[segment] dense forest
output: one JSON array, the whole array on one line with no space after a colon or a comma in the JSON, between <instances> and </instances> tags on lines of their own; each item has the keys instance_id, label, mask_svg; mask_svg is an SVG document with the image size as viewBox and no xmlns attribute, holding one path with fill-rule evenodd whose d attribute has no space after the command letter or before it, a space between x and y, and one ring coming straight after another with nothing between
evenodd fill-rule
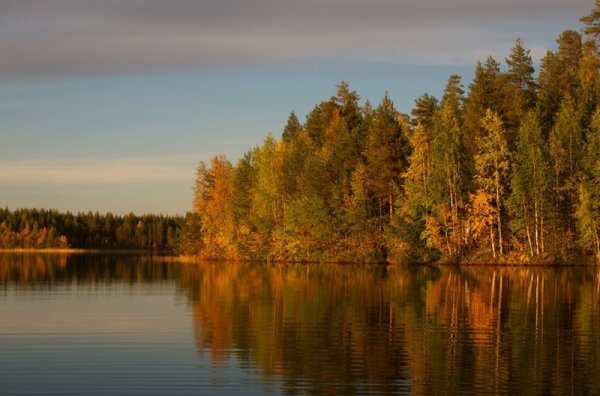
<instances>
[{"instance_id":1,"label":"dense forest","mask_svg":"<svg viewBox=\"0 0 600 396\"><path fill-rule=\"evenodd\" d=\"M66 213L61 213L55 210L33 209L19 209L12 211L0 208L0 248L23 248L27 249L54 248L118 249L141 249L178 251L181 218L158 215L149 215L137 216L133 214L129 214L122 216L110 213L102 214L89 212L76 214Z\"/></svg>"},{"instance_id":2,"label":"dense forest","mask_svg":"<svg viewBox=\"0 0 600 396\"><path fill-rule=\"evenodd\" d=\"M195 184L194 212L186 217L182 232L182 252L210 258L409 262L564 261L581 254L600 256L600 57L597 40L600 35L600 0L590 14L582 18L582 33L568 29L558 36L556 50L547 52L541 61L539 73L535 73L532 57L519 38L502 64L491 56L475 65L475 77L465 90L459 75L451 75L440 99L426 93L417 99L410 115L398 113L387 93L377 106L360 102L360 97L342 80L334 96L316 105L302 123L292 111L280 140L269 134L262 145L252 149L234 164L222 155L198 166Z\"/></svg>"}]
</instances>

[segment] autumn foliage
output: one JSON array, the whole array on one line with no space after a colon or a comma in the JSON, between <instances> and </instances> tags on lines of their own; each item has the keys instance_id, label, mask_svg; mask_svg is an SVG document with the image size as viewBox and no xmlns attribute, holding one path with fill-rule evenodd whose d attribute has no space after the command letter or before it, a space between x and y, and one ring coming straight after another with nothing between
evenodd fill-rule
<instances>
[{"instance_id":1,"label":"autumn foliage","mask_svg":"<svg viewBox=\"0 0 600 396\"><path fill-rule=\"evenodd\" d=\"M599 5L584 19L586 37L571 29L559 35L556 50L546 52L536 78L531 55L519 38L505 60L506 68L491 56L476 65L474 79L465 90L459 75L451 75L440 100L426 93L416 100L410 115L398 112L387 93L376 108L364 101L342 81L333 97L316 105L303 124L292 111L280 141L270 134L262 145L251 150L234 165L222 155L198 166L193 212L184 225L184 253L214 258L332 261L561 261L582 253L600 255L598 216L600 212L600 57L596 41L600 11Z\"/></svg>"}]
</instances>

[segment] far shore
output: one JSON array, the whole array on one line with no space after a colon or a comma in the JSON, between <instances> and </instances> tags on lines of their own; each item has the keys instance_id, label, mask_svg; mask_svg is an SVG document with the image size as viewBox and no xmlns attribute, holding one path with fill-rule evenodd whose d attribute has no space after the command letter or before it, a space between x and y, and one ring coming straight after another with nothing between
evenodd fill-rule
<instances>
[{"instance_id":1,"label":"far shore","mask_svg":"<svg viewBox=\"0 0 600 396\"><path fill-rule=\"evenodd\" d=\"M0 253L6 252L9 253L64 253L73 254L73 253L80 254L91 253L100 254L151 254L160 254L173 255L168 251L161 251L138 249L96 249L74 248L0 248Z\"/></svg>"}]
</instances>

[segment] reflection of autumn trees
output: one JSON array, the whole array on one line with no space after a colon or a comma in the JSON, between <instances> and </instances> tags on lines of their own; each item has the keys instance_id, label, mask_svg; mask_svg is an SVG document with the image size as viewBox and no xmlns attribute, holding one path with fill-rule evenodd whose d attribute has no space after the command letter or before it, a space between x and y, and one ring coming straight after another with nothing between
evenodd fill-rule
<instances>
[{"instance_id":1,"label":"reflection of autumn trees","mask_svg":"<svg viewBox=\"0 0 600 396\"><path fill-rule=\"evenodd\" d=\"M600 272L597 268L461 267L409 267L310 265L266 265L212 262L179 264L148 257L130 256L0 255L0 289L7 284L78 282L83 284L116 282L141 283L174 282L189 302L193 316L197 352L208 357L218 366L238 361L241 367L257 369L267 384L280 383L283 393L394 393L405 390L421 394L472 393L600 393L600 385L593 380L600 369Z\"/></svg>"},{"instance_id":2,"label":"reflection of autumn trees","mask_svg":"<svg viewBox=\"0 0 600 396\"><path fill-rule=\"evenodd\" d=\"M114 281L132 283L160 282L166 280L174 281L178 276L180 269L179 265L168 265L150 256L120 254L108 255L82 254L6 253L0 255L0 288L5 284L18 284L24 287L34 283L38 286L59 283L108 283Z\"/></svg>"},{"instance_id":3,"label":"reflection of autumn trees","mask_svg":"<svg viewBox=\"0 0 600 396\"><path fill-rule=\"evenodd\" d=\"M323 383L330 384L332 392L342 386L348 393L358 392L363 384L376 384L383 392L397 389L397 381L408 382L409 376L402 334L392 330L389 324L394 315L383 301L384 269L359 270L356 274L344 267L284 266L258 266L247 264L234 264L225 266L216 263L186 267L182 281L185 288L188 273L192 286L189 295L193 302L198 347L200 351L208 349L213 357L220 359L229 351L242 351L240 357L260 367L264 375L281 377L287 389L304 388L311 393L323 390ZM368 285L375 279L380 279L372 288ZM374 279L373 272L380 273Z\"/></svg>"},{"instance_id":4,"label":"reflection of autumn trees","mask_svg":"<svg viewBox=\"0 0 600 396\"><path fill-rule=\"evenodd\" d=\"M260 368L265 377L281 377L288 391L360 393L364 389L389 393L405 388L423 394L471 391L514 392L520 389L543 392L553 389L568 393L572 388L596 394L600 389L586 379L585 372L599 369L600 341L589 335L600 331L598 302L600 283L596 269L479 268L365 267L283 265L264 266L213 263L188 266L182 270L182 285L193 305L198 351L207 351L216 363L232 354Z\"/></svg>"},{"instance_id":5,"label":"reflection of autumn trees","mask_svg":"<svg viewBox=\"0 0 600 396\"><path fill-rule=\"evenodd\" d=\"M0 255L0 284L7 282L16 282L20 283L37 282L44 280L51 280L56 278L58 273L62 273L67 265L68 255L59 254L53 255L46 255L14 254Z\"/></svg>"}]
</instances>

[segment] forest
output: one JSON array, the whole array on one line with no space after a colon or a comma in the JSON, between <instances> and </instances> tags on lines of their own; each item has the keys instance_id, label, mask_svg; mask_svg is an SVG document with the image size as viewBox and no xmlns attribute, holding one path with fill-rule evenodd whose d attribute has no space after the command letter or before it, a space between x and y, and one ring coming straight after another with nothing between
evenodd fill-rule
<instances>
[{"instance_id":1,"label":"forest","mask_svg":"<svg viewBox=\"0 0 600 396\"><path fill-rule=\"evenodd\" d=\"M138 249L176 252L179 246L179 238L181 218L158 215L149 215L137 216L133 214L122 215L92 213L92 212L74 214L68 213L61 213L55 210L33 209L19 209L12 211L0 208L0 249L17 249L70 248L93 249Z\"/></svg>"},{"instance_id":2,"label":"forest","mask_svg":"<svg viewBox=\"0 0 600 396\"><path fill-rule=\"evenodd\" d=\"M596 1L595 8L582 19L582 31L566 30L557 37L555 49L547 51L536 73L530 52L518 38L502 64L491 56L475 65L474 79L465 88L460 76L451 74L440 99L426 93L417 99L409 115L400 113L386 93L377 106L365 101L342 80L334 96L317 104L302 123L293 111L279 139L271 135L235 163L220 155L199 164L196 174L193 210L183 221L181 253L211 258L325 261L410 262L567 262L577 256L600 256L600 59L597 40L600 35L600 1Z\"/></svg>"}]
</instances>

